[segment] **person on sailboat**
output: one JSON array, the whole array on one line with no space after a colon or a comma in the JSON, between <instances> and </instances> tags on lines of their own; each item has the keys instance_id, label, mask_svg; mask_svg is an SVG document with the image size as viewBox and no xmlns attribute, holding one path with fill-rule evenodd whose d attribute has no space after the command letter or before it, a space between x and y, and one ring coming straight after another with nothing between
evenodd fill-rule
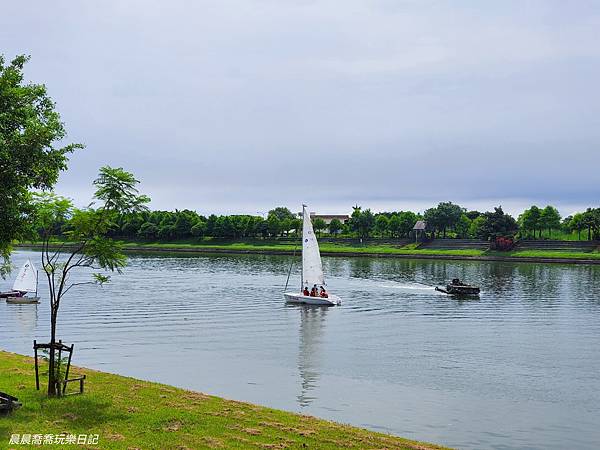
<instances>
[{"instance_id":1,"label":"person on sailboat","mask_svg":"<svg viewBox=\"0 0 600 450\"><path fill-rule=\"evenodd\" d=\"M308 297L309 295L310 297L310 293L307 287L304 287L303 294L303 295Z\"/></svg>"},{"instance_id":2,"label":"person on sailboat","mask_svg":"<svg viewBox=\"0 0 600 450\"><path fill-rule=\"evenodd\" d=\"M324 298L328 298L328 295L324 287L322 285L320 288L320 297Z\"/></svg>"},{"instance_id":3,"label":"person on sailboat","mask_svg":"<svg viewBox=\"0 0 600 450\"><path fill-rule=\"evenodd\" d=\"M313 297L317 297L318 295L318 291L317 286L318 285L314 284L312 290L311 288L310 296Z\"/></svg>"}]
</instances>

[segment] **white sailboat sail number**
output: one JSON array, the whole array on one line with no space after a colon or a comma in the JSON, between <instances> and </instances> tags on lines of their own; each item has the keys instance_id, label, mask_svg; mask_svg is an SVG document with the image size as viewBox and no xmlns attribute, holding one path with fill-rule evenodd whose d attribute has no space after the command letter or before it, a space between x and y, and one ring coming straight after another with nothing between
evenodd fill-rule
<instances>
[{"instance_id":1,"label":"white sailboat sail number","mask_svg":"<svg viewBox=\"0 0 600 450\"><path fill-rule=\"evenodd\" d=\"M23 292L35 292L37 289L37 271L31 261L27 259L27 262L23 265L18 274L13 285L13 290Z\"/></svg>"}]
</instances>

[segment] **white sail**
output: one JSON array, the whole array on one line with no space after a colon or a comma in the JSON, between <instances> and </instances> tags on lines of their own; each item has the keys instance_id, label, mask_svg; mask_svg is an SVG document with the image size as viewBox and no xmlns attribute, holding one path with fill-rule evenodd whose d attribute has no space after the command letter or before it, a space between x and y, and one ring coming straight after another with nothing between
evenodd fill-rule
<instances>
[{"instance_id":1,"label":"white sail","mask_svg":"<svg viewBox=\"0 0 600 450\"><path fill-rule=\"evenodd\" d=\"M303 204L303 225L302 272L302 286L311 289L313 285L321 286L325 285L321 259L318 243L315 235L309 213L307 212L306 208Z\"/></svg>"},{"instance_id":2,"label":"white sail","mask_svg":"<svg viewBox=\"0 0 600 450\"><path fill-rule=\"evenodd\" d=\"M35 292L37 289L37 271L31 262L29 259L21 268L13 285L13 291L30 292Z\"/></svg>"}]
</instances>

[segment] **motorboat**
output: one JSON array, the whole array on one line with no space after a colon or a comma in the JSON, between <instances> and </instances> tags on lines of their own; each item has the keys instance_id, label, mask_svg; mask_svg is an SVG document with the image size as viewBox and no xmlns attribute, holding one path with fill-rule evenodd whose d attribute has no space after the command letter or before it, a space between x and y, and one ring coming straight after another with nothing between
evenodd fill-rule
<instances>
[{"instance_id":1,"label":"motorboat","mask_svg":"<svg viewBox=\"0 0 600 450\"><path fill-rule=\"evenodd\" d=\"M445 288L439 287L435 288L437 291L456 296L470 296L479 295L480 292L480 288L472 285L467 284L463 282L460 279L456 278L447 284Z\"/></svg>"}]
</instances>

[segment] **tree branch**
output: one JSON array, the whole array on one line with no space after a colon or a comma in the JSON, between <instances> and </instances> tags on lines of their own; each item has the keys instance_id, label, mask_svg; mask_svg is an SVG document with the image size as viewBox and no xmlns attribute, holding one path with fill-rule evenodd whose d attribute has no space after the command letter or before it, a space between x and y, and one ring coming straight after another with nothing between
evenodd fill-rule
<instances>
[{"instance_id":1,"label":"tree branch","mask_svg":"<svg viewBox=\"0 0 600 450\"><path fill-rule=\"evenodd\" d=\"M96 282L92 281L87 281L89 282L84 282L74 283L68 286L64 291L62 295L64 296L71 288L76 286L92 284L96 284Z\"/></svg>"}]
</instances>

